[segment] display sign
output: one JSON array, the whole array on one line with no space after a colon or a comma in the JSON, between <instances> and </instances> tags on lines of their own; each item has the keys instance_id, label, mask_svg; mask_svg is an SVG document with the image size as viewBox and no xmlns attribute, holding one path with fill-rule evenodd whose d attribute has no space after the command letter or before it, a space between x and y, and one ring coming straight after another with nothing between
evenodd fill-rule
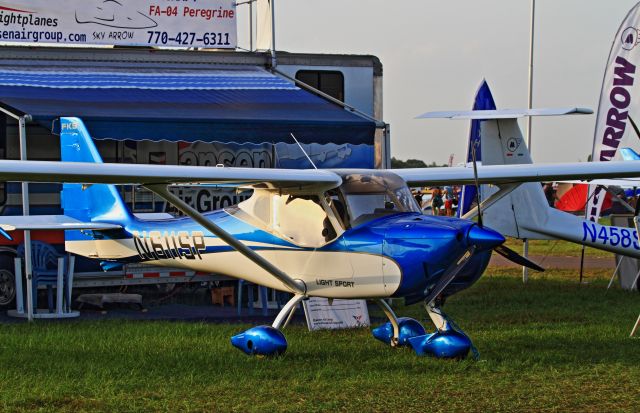
<instances>
[{"instance_id":1,"label":"display sign","mask_svg":"<svg viewBox=\"0 0 640 413\"><path fill-rule=\"evenodd\" d=\"M629 118L638 112L640 104L640 95L634 91L634 85L637 74L637 66L640 59L640 2L631 9L621 24L614 38L607 65L603 82L597 116L592 154L592 162L610 161L614 158L627 130L632 130ZM590 185L586 215L589 220L597 222L605 199L606 191L602 186Z\"/></svg>"},{"instance_id":2,"label":"display sign","mask_svg":"<svg viewBox=\"0 0 640 413\"><path fill-rule=\"evenodd\" d=\"M14 42L54 44L140 46L191 48L215 48L234 49L237 44L237 21L235 0L123 0L115 1L93 0L52 0L4 1L0 0L0 43Z\"/></svg>"},{"instance_id":3,"label":"display sign","mask_svg":"<svg viewBox=\"0 0 640 413\"><path fill-rule=\"evenodd\" d=\"M366 327L370 326L370 322L366 300L335 299L330 303L327 298L313 297L303 301L304 308L308 327L310 331L325 329L340 329Z\"/></svg>"}]
</instances>

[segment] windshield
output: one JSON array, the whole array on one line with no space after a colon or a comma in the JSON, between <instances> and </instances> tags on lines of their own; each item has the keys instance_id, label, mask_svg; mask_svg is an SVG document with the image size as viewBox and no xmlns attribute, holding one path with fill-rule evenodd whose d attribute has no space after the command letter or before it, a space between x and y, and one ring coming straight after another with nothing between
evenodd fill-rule
<instances>
[{"instance_id":1,"label":"windshield","mask_svg":"<svg viewBox=\"0 0 640 413\"><path fill-rule=\"evenodd\" d=\"M396 175L386 172L376 172L364 174L351 174L343 176L343 184L341 188L347 205L350 224L354 227L384 215L406 212L421 212L405 182Z\"/></svg>"}]
</instances>

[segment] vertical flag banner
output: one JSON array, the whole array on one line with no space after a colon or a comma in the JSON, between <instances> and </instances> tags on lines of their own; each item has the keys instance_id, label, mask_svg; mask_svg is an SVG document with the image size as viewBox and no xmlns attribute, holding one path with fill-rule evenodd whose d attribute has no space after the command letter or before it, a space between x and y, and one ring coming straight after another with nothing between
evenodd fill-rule
<instances>
[{"instance_id":1,"label":"vertical flag banner","mask_svg":"<svg viewBox=\"0 0 640 413\"><path fill-rule=\"evenodd\" d=\"M237 23L236 4L234 0L194 0L190 1L134 0L107 1L101 0L50 0L8 1L0 0L0 43L15 42L53 44L143 46L188 48L193 47L235 49L237 44Z\"/></svg>"},{"instance_id":2,"label":"vertical flag banner","mask_svg":"<svg viewBox=\"0 0 640 413\"><path fill-rule=\"evenodd\" d=\"M636 93L634 86L636 82L638 59L640 55L640 2L629 12L616 33L605 71L597 115L592 153L592 161L600 162L613 160L629 125L629 116L640 112L640 94ZM601 187L590 185L586 215L588 219L595 222L599 218L606 191Z\"/></svg>"},{"instance_id":3,"label":"vertical flag banner","mask_svg":"<svg viewBox=\"0 0 640 413\"><path fill-rule=\"evenodd\" d=\"M271 0L257 0L257 15L256 22L257 26L256 45L256 50L270 50L272 47L272 15L271 17L272 9Z\"/></svg>"}]
</instances>

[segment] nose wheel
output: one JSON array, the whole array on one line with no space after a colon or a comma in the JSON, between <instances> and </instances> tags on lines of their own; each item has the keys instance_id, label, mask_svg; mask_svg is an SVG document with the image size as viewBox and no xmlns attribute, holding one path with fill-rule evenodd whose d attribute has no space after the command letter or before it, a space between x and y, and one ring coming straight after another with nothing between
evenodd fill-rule
<instances>
[{"instance_id":1,"label":"nose wheel","mask_svg":"<svg viewBox=\"0 0 640 413\"><path fill-rule=\"evenodd\" d=\"M373 329L372 333L375 338L393 347L411 347L419 356L428 355L440 358L464 359L472 349L474 353L474 358L478 356L469 337L454 324L434 301L425 304L425 310L436 327L436 332L427 334L423 326L415 319L403 317L398 318L387 302L380 299L376 301L390 321Z\"/></svg>"},{"instance_id":2,"label":"nose wheel","mask_svg":"<svg viewBox=\"0 0 640 413\"><path fill-rule=\"evenodd\" d=\"M377 299L376 302L381 308L390 321L372 330L372 333L375 338L393 347L400 347L408 345L408 340L412 337L420 336L425 334L424 328L417 320L406 317L398 318L387 302L382 299Z\"/></svg>"},{"instance_id":3,"label":"nose wheel","mask_svg":"<svg viewBox=\"0 0 640 413\"><path fill-rule=\"evenodd\" d=\"M425 302L425 309L427 313L436 327L436 332L415 337L409 339L409 343L414 350L419 355L430 355L438 358L463 359L467 356L470 350L474 349L474 357L478 356L469 337L450 320L437 304L433 301L429 302Z\"/></svg>"}]
</instances>

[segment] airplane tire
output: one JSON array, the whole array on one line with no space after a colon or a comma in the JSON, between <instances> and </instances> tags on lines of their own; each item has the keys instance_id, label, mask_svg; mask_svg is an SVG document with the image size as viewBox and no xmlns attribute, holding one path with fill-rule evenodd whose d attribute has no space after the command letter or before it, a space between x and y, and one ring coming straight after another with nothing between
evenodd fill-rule
<instances>
[{"instance_id":1,"label":"airplane tire","mask_svg":"<svg viewBox=\"0 0 640 413\"><path fill-rule=\"evenodd\" d=\"M10 308L15 306L16 289L14 272L13 269L13 257L8 255L0 255L0 308Z\"/></svg>"}]
</instances>

